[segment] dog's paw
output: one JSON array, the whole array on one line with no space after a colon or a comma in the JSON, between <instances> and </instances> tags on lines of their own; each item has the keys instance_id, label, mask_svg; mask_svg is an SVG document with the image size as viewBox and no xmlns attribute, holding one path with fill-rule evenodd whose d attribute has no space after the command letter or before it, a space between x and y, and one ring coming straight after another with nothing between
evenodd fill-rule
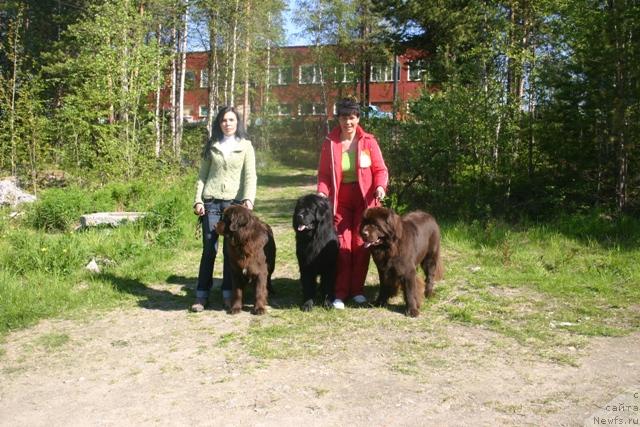
<instances>
[{"instance_id":1,"label":"dog's paw","mask_svg":"<svg viewBox=\"0 0 640 427\"><path fill-rule=\"evenodd\" d=\"M266 313L266 309L263 307L254 307L251 312L252 314L257 315L262 315Z\"/></svg>"},{"instance_id":2,"label":"dog's paw","mask_svg":"<svg viewBox=\"0 0 640 427\"><path fill-rule=\"evenodd\" d=\"M372 304L376 307L385 307L387 305L387 301L382 300L378 299Z\"/></svg>"},{"instance_id":3,"label":"dog's paw","mask_svg":"<svg viewBox=\"0 0 640 427\"><path fill-rule=\"evenodd\" d=\"M307 312L312 311L314 304L313 299L309 299L301 306L301 310L305 312Z\"/></svg>"},{"instance_id":4,"label":"dog's paw","mask_svg":"<svg viewBox=\"0 0 640 427\"><path fill-rule=\"evenodd\" d=\"M323 302L323 307L326 309L333 309L332 299L329 298L329 296L325 296L325 298Z\"/></svg>"},{"instance_id":5,"label":"dog's paw","mask_svg":"<svg viewBox=\"0 0 640 427\"><path fill-rule=\"evenodd\" d=\"M230 308L229 313L230 314L234 315L240 313L242 310L242 308L237 306L234 306Z\"/></svg>"},{"instance_id":6,"label":"dog's paw","mask_svg":"<svg viewBox=\"0 0 640 427\"><path fill-rule=\"evenodd\" d=\"M406 315L410 317L417 317L421 314L420 313L419 309L415 308L408 308L406 311Z\"/></svg>"}]
</instances>

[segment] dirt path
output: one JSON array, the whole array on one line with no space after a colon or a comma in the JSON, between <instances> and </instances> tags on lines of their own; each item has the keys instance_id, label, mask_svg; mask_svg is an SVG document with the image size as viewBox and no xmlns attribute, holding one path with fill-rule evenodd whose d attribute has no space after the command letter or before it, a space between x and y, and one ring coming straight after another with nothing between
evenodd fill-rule
<instances>
[{"instance_id":1,"label":"dirt path","mask_svg":"<svg viewBox=\"0 0 640 427\"><path fill-rule=\"evenodd\" d=\"M445 324L436 326L437 339L446 339L446 345L412 349L411 335L385 328L366 334L355 333L338 341L326 340L313 357L260 360L233 343L225 346L224 336L246 330L256 318L245 312L234 317L213 309L197 316L182 310L163 310L139 307L106 313L88 320L42 321L38 326L11 334L3 346L5 354L0 360L0 426L76 425L255 425L328 426L503 425L583 425L595 425L590 415L623 392L640 392L639 336L592 339L586 347L576 350L577 367L553 363L532 355L528 349L498 335L477 328ZM373 311L391 322L402 315L378 309ZM179 293L181 286L164 284L161 289ZM406 348L385 344L398 339L407 342ZM66 337L57 345L54 337Z\"/></svg>"}]
</instances>

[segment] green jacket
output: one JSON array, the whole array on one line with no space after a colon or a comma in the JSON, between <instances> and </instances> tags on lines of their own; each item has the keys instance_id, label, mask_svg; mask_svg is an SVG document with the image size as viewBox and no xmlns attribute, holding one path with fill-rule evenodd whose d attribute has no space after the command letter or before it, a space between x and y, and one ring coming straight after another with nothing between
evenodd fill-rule
<instances>
[{"instance_id":1,"label":"green jacket","mask_svg":"<svg viewBox=\"0 0 640 427\"><path fill-rule=\"evenodd\" d=\"M194 203L202 203L203 199L212 198L228 200L232 199L239 200L249 200L254 203L257 181L255 163L255 153L250 141L243 139L236 141L236 145L231 152L224 154L220 151L220 142L215 142L212 146L209 155L201 161L199 175L196 185L196 191Z\"/></svg>"}]
</instances>

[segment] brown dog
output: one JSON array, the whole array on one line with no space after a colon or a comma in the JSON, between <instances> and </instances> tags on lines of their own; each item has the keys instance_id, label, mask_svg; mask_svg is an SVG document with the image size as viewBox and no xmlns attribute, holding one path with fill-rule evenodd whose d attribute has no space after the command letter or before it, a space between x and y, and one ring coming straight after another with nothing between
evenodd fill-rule
<instances>
[{"instance_id":1,"label":"brown dog","mask_svg":"<svg viewBox=\"0 0 640 427\"><path fill-rule=\"evenodd\" d=\"M255 302L252 314L263 315L266 311L268 291L271 287L271 276L275 267L276 248L272 230L269 225L258 219L253 212L241 205L233 205L225 209L222 218L216 225L216 232L224 236L232 270L232 279L233 299L230 314L238 314L242 309L244 287L252 284L255 288Z\"/></svg>"},{"instance_id":2,"label":"brown dog","mask_svg":"<svg viewBox=\"0 0 640 427\"><path fill-rule=\"evenodd\" d=\"M386 305L389 299L397 294L398 288L402 286L408 315L412 317L418 316L424 295L432 297L434 282L442 278L443 268L440 256L440 233L439 226L431 215L421 211L411 212L401 217L390 209L381 207L366 209L359 231L365 243L365 247L369 247L378 270L380 281L380 290L376 305ZM424 281L417 274L417 265L421 266L427 277L426 291Z\"/></svg>"}]
</instances>

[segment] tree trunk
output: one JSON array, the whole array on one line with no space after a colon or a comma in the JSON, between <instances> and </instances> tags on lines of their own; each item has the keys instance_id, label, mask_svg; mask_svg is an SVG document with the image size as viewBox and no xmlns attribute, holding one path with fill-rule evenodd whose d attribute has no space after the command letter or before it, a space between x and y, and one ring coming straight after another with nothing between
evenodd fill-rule
<instances>
[{"instance_id":1,"label":"tree trunk","mask_svg":"<svg viewBox=\"0 0 640 427\"><path fill-rule=\"evenodd\" d=\"M127 168L126 170L128 178L131 178L133 170L130 166L132 162L132 156L129 113L129 94L130 90L129 71L129 64L133 61L131 61L128 43L128 33L129 29L126 27L122 34L123 46L120 59L121 87L120 99L124 99L124 102L120 104L119 116L123 117L125 134L124 149L124 155ZM125 6L128 6L128 2L125 2Z\"/></svg>"},{"instance_id":2,"label":"tree trunk","mask_svg":"<svg viewBox=\"0 0 640 427\"><path fill-rule=\"evenodd\" d=\"M179 96L177 126L177 134L175 152L176 159L180 159L181 151L181 145L183 133L184 109L184 90L185 86L186 64L187 37L188 35L188 6L189 8L188 0L185 0L185 7L183 27L182 33L180 37L180 73Z\"/></svg>"},{"instance_id":3,"label":"tree trunk","mask_svg":"<svg viewBox=\"0 0 640 427\"><path fill-rule=\"evenodd\" d=\"M627 121L625 115L627 94L633 90L628 83L626 64L627 50L627 41L632 39L631 31L622 16L627 5L612 1L611 5L610 18L613 22L609 28L614 43L615 61L614 77L615 87L613 104L612 135L616 142L618 154L618 173L616 187L616 205L619 212L624 211L628 204L628 189L629 145L627 139Z\"/></svg>"},{"instance_id":4,"label":"tree trunk","mask_svg":"<svg viewBox=\"0 0 640 427\"><path fill-rule=\"evenodd\" d=\"M39 138L37 134L37 126L35 123L31 123L30 127L31 137L31 141L29 153L31 173L32 189L34 195L37 195L38 188L37 185L37 146ZM35 118L36 123L38 119L35 114L31 116ZM31 119L28 120L32 121Z\"/></svg>"},{"instance_id":5,"label":"tree trunk","mask_svg":"<svg viewBox=\"0 0 640 427\"><path fill-rule=\"evenodd\" d=\"M232 34L232 54L231 71L230 88L229 105L233 106L235 101L235 81L236 71L237 51L237 47L238 41L237 37L239 6L239 0L236 0L234 19Z\"/></svg>"},{"instance_id":6,"label":"tree trunk","mask_svg":"<svg viewBox=\"0 0 640 427\"><path fill-rule=\"evenodd\" d=\"M217 108L218 96L218 54L217 56L218 50L217 44L218 30L217 24L218 12L212 12L209 17L209 31L210 49L208 61L208 101L207 124L207 129L209 138L212 136L213 122Z\"/></svg>"},{"instance_id":7,"label":"tree trunk","mask_svg":"<svg viewBox=\"0 0 640 427\"><path fill-rule=\"evenodd\" d=\"M177 149L177 107L176 103L177 85L177 71L178 73L177 64L178 55L177 42L178 44L177 35L177 30L174 24L171 33L172 33L171 48L172 49L171 56L171 78L170 107L171 137L172 148L174 156Z\"/></svg>"},{"instance_id":8,"label":"tree trunk","mask_svg":"<svg viewBox=\"0 0 640 427\"><path fill-rule=\"evenodd\" d=\"M246 130L250 117L249 104L249 90L250 86L249 81L249 74L250 54L251 40L249 28L246 28L245 31L246 38L245 39L245 59L244 82L244 89L243 112L243 126ZM246 6L246 10L245 21L248 21L250 19L251 7L251 0L247 0Z\"/></svg>"},{"instance_id":9,"label":"tree trunk","mask_svg":"<svg viewBox=\"0 0 640 427\"><path fill-rule=\"evenodd\" d=\"M229 105L229 100L230 96L229 91L229 83L230 61L230 52L231 48L230 44L226 42L226 37L228 34L225 36L224 51L224 82L223 89L224 105L227 106Z\"/></svg>"},{"instance_id":10,"label":"tree trunk","mask_svg":"<svg viewBox=\"0 0 640 427\"><path fill-rule=\"evenodd\" d=\"M155 106L155 114L154 114L156 137L154 154L156 158L159 158L161 153L162 140L161 121L161 91L163 84L161 65L161 38L162 24L157 24L157 31L156 35L158 44L158 58L156 64L156 77L157 81L156 83Z\"/></svg>"},{"instance_id":11,"label":"tree trunk","mask_svg":"<svg viewBox=\"0 0 640 427\"><path fill-rule=\"evenodd\" d=\"M393 83L392 106L392 117L394 121L396 120L397 112L398 87L398 83L399 65L398 56L394 53L393 60Z\"/></svg>"},{"instance_id":12,"label":"tree trunk","mask_svg":"<svg viewBox=\"0 0 640 427\"><path fill-rule=\"evenodd\" d=\"M267 46L266 70L266 74L264 94L264 102L261 102L263 115L266 111L266 107L268 107L270 96L270 78L271 74L270 70L271 66L271 41L268 41ZM271 15L269 13L269 26L271 25L270 18Z\"/></svg>"},{"instance_id":13,"label":"tree trunk","mask_svg":"<svg viewBox=\"0 0 640 427\"><path fill-rule=\"evenodd\" d=\"M20 9L14 23L14 28L12 52L12 75L11 84L10 119L10 144L11 152L10 157L11 169L11 173L14 177L17 172L17 146L15 126L16 112L16 98L17 86L18 64L18 51L19 35L22 19L22 9Z\"/></svg>"},{"instance_id":14,"label":"tree trunk","mask_svg":"<svg viewBox=\"0 0 640 427\"><path fill-rule=\"evenodd\" d=\"M263 99L261 103L261 113L264 121L266 122L270 119L267 115L269 106L270 84L270 79L271 71L270 73L271 61L271 40L267 40L267 45L266 70L265 87L263 93ZM269 127L265 127L266 131L262 135L262 144L265 149L269 150L270 146L270 134ZM268 22L269 30L271 27L271 13L268 13Z\"/></svg>"}]
</instances>

